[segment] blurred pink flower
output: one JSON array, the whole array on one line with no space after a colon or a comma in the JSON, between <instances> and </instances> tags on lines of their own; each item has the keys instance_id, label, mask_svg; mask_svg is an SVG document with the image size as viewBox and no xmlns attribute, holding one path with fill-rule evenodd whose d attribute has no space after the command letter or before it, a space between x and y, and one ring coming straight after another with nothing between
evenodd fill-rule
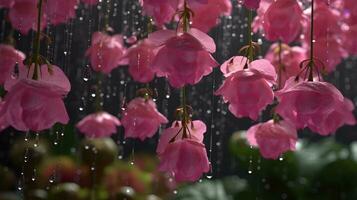
<instances>
[{"instance_id":1,"label":"blurred pink flower","mask_svg":"<svg viewBox=\"0 0 357 200\"><path fill-rule=\"evenodd\" d=\"M130 101L126 109L123 114L121 121L123 126L125 130L125 137L136 138L140 138L138 139L144 140L153 136L157 131L161 124L169 123L165 116L164 116L157 110L155 102L150 99L147 100L143 98L139 97Z\"/></svg>"},{"instance_id":2,"label":"blurred pink flower","mask_svg":"<svg viewBox=\"0 0 357 200\"><path fill-rule=\"evenodd\" d=\"M247 139L250 145L254 146L259 148L262 156L267 159L276 159L283 153L290 151L294 151L296 150L295 146L298 139L297 132L295 128L290 124L284 121L280 121L275 123L272 119L270 121L252 126L247 132Z\"/></svg>"},{"instance_id":3,"label":"blurred pink flower","mask_svg":"<svg viewBox=\"0 0 357 200\"><path fill-rule=\"evenodd\" d=\"M1 70L0 77L0 85L4 84L6 80L10 79L14 72L16 64L21 65L25 58L25 54L11 46L10 45L0 44L0 72Z\"/></svg>"},{"instance_id":4,"label":"blurred pink flower","mask_svg":"<svg viewBox=\"0 0 357 200\"><path fill-rule=\"evenodd\" d=\"M276 96L279 102L278 106L276 108L276 112L287 121L293 124L296 128L301 129L307 127L321 135L327 135L331 134L344 124L355 125L355 120L352 113L353 105L350 101L345 99L338 89L336 89L331 83L316 81L300 81L296 82L294 77L293 77L286 81L285 87L281 90L276 92Z\"/></svg>"},{"instance_id":5,"label":"blurred pink flower","mask_svg":"<svg viewBox=\"0 0 357 200\"><path fill-rule=\"evenodd\" d=\"M101 32L95 32L92 36L91 46L86 52L86 56L89 56L92 67L94 71L101 72L107 74L109 74L112 70L120 65L124 65L127 63L123 63L123 57L126 51L123 42L123 37L120 35L116 35L110 36L105 33Z\"/></svg>"},{"instance_id":6,"label":"blurred pink flower","mask_svg":"<svg viewBox=\"0 0 357 200\"><path fill-rule=\"evenodd\" d=\"M129 48L124 57L124 59L127 59L126 63L129 63L129 72L132 77L135 81L143 83L147 83L153 80L155 74L151 66L150 65L156 55L157 51L153 48L155 47L147 40L145 39L141 41Z\"/></svg>"},{"instance_id":7,"label":"blurred pink flower","mask_svg":"<svg viewBox=\"0 0 357 200\"><path fill-rule=\"evenodd\" d=\"M27 34L30 29L37 30L37 16L38 18L37 0L16 0L12 7L10 8L9 13L9 19L13 27L13 28L18 30L23 34ZM46 15L44 12L42 16L41 27L42 29L46 27ZM44 1L43 4L43 11L45 11L46 5Z\"/></svg>"},{"instance_id":8,"label":"blurred pink flower","mask_svg":"<svg viewBox=\"0 0 357 200\"><path fill-rule=\"evenodd\" d=\"M90 5L94 5L98 3L100 1L98 0L80 0L85 4Z\"/></svg>"},{"instance_id":9,"label":"blurred pink flower","mask_svg":"<svg viewBox=\"0 0 357 200\"><path fill-rule=\"evenodd\" d=\"M254 10L259 8L260 0L243 0L243 4L246 8Z\"/></svg>"},{"instance_id":10,"label":"blurred pink flower","mask_svg":"<svg viewBox=\"0 0 357 200\"><path fill-rule=\"evenodd\" d=\"M201 121L197 120L191 122L187 124L186 134L189 134L186 136L183 135L184 129L179 121L174 121L172 127L165 130L160 138L157 150L160 159L159 170L162 171L168 172L174 175L176 181L180 182L185 181L195 181L199 179L203 173L209 172L210 166L205 147L203 143L203 135L206 131L206 125Z\"/></svg>"},{"instance_id":11,"label":"blurred pink flower","mask_svg":"<svg viewBox=\"0 0 357 200\"><path fill-rule=\"evenodd\" d=\"M47 65L42 65L39 75L39 80L34 80L26 77L33 77L33 65L27 74L27 67L21 67L18 79L11 79L5 82L5 88L8 92L5 97L5 102L0 112L0 116L3 116L9 125L20 131L26 131L30 130L35 131L39 131L47 129L51 127L57 122L65 124L69 121L69 118L64 104L62 99L70 90L70 82L60 68L56 66L51 66L51 72L49 72Z\"/></svg>"},{"instance_id":12,"label":"blurred pink flower","mask_svg":"<svg viewBox=\"0 0 357 200\"><path fill-rule=\"evenodd\" d=\"M221 71L228 74L221 87L214 94L223 96L223 100L229 103L229 109L232 114L237 117L249 117L254 120L257 120L260 112L268 105L273 102L274 94L271 87L274 82L275 84L276 76L274 66L268 61L264 59L256 60L248 64L247 58L240 56L236 56L224 63L221 67ZM248 68L244 69L247 64Z\"/></svg>"},{"instance_id":13,"label":"blurred pink flower","mask_svg":"<svg viewBox=\"0 0 357 200\"><path fill-rule=\"evenodd\" d=\"M272 2L264 14L263 21L262 25L265 33L265 38L271 41L275 41L280 40L284 42L284 43L288 43L292 42L297 39L302 30L303 14L302 10L300 6L296 0L278 0Z\"/></svg>"},{"instance_id":14,"label":"blurred pink flower","mask_svg":"<svg viewBox=\"0 0 357 200\"><path fill-rule=\"evenodd\" d=\"M156 23L157 26L161 26L171 21L174 17L178 8L180 1L178 0L139 0L140 3L143 8L144 13L149 16L153 18Z\"/></svg>"},{"instance_id":15,"label":"blurred pink flower","mask_svg":"<svg viewBox=\"0 0 357 200\"><path fill-rule=\"evenodd\" d=\"M176 88L179 88L189 84L193 85L197 83L205 76L211 73L214 66L215 68L218 64L210 53L215 53L216 47L213 39L206 34L192 27L187 33L176 33L175 31L165 30L157 31L149 35L149 41L153 44L160 48L155 58L151 64L152 67L158 77L164 77L168 78L170 85Z\"/></svg>"},{"instance_id":16,"label":"blurred pink flower","mask_svg":"<svg viewBox=\"0 0 357 200\"><path fill-rule=\"evenodd\" d=\"M14 5L15 1L16 0L0 0L0 8L10 8Z\"/></svg>"},{"instance_id":17,"label":"blurred pink flower","mask_svg":"<svg viewBox=\"0 0 357 200\"><path fill-rule=\"evenodd\" d=\"M280 76L280 80L278 80L278 85L279 83L282 88L284 85L286 80L293 76L297 76L301 70L300 65L300 63L306 59L307 59L307 50L304 48L297 46L295 46L291 47L285 44L282 44L281 55L281 71L279 71L279 45L276 43L272 45L271 46L265 56L265 59L269 60L274 66L277 73L281 73L278 75Z\"/></svg>"},{"instance_id":18,"label":"blurred pink flower","mask_svg":"<svg viewBox=\"0 0 357 200\"><path fill-rule=\"evenodd\" d=\"M76 0L47 0L46 8L46 12L49 22L54 25L67 22L69 19L74 18L76 14L75 11L78 1Z\"/></svg>"},{"instance_id":19,"label":"blurred pink flower","mask_svg":"<svg viewBox=\"0 0 357 200\"><path fill-rule=\"evenodd\" d=\"M88 137L93 138L97 138L108 137L117 132L117 126L121 125L120 121L114 116L106 112L99 112L88 115L79 122L78 122L76 126L79 130L82 133Z\"/></svg>"},{"instance_id":20,"label":"blurred pink flower","mask_svg":"<svg viewBox=\"0 0 357 200\"><path fill-rule=\"evenodd\" d=\"M192 27L199 29L204 32L207 32L214 27L220 23L220 17L224 15L228 17L231 13L232 9L232 4L230 0L208 0L206 4L205 4L194 2L191 3L190 6L194 14L192 18Z\"/></svg>"}]
</instances>

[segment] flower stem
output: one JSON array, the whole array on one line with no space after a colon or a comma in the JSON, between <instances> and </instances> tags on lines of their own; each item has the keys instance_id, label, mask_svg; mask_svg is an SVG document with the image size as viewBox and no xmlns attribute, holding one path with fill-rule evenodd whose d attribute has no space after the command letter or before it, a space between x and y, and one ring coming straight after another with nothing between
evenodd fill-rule
<instances>
[{"instance_id":1,"label":"flower stem","mask_svg":"<svg viewBox=\"0 0 357 200\"><path fill-rule=\"evenodd\" d=\"M188 32L189 28L190 18L190 9L188 8L187 1L185 0L184 3L183 20L182 18L183 22L182 21L183 25L183 32Z\"/></svg>"},{"instance_id":2,"label":"flower stem","mask_svg":"<svg viewBox=\"0 0 357 200\"><path fill-rule=\"evenodd\" d=\"M33 55L33 59L35 66L33 75L32 79L37 80L38 80L38 76L40 55L40 49L41 31L41 24L42 8L43 0L38 0L37 9L38 7L37 25L37 30L34 43Z\"/></svg>"},{"instance_id":3,"label":"flower stem","mask_svg":"<svg viewBox=\"0 0 357 200\"><path fill-rule=\"evenodd\" d=\"M312 0L311 3L311 10L310 27L310 56L309 67L310 69L309 74L308 81L313 81L314 60L313 55L314 57L314 0Z\"/></svg>"},{"instance_id":4,"label":"flower stem","mask_svg":"<svg viewBox=\"0 0 357 200\"><path fill-rule=\"evenodd\" d=\"M252 27L251 23L252 25L253 15L253 11L251 10L249 10L248 15L248 40L249 44L247 45L249 45L248 50L248 57L249 61L253 61L254 57L254 48L252 34Z\"/></svg>"},{"instance_id":5,"label":"flower stem","mask_svg":"<svg viewBox=\"0 0 357 200\"><path fill-rule=\"evenodd\" d=\"M98 73L97 77L97 81L95 95L95 111L98 112L102 111L102 104L103 98L101 97L101 93L102 83L103 77L101 73Z\"/></svg>"}]
</instances>

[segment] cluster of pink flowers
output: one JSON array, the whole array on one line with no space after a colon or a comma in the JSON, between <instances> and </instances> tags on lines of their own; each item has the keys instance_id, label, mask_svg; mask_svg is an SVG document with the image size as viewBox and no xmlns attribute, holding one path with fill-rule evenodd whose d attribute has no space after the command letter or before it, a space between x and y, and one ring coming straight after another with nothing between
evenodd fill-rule
<instances>
[{"instance_id":1,"label":"cluster of pink flowers","mask_svg":"<svg viewBox=\"0 0 357 200\"><path fill-rule=\"evenodd\" d=\"M37 8L38 0L0 0L0 8L9 8L9 19L13 27L18 30L23 34L27 34L31 29L36 30L37 24ZM78 5L78 0L49 0L43 1L42 12L43 12L42 17L41 27L43 28L47 25L46 20L51 24L56 25L67 22L71 19L75 17L76 13L75 12ZM82 0L85 4L93 5L99 2L99 0Z\"/></svg>"},{"instance_id":2,"label":"cluster of pink flowers","mask_svg":"<svg viewBox=\"0 0 357 200\"><path fill-rule=\"evenodd\" d=\"M246 136L249 144L258 148L264 158L277 159L282 153L295 150L298 139L297 130L307 128L323 136L332 134L343 125L355 125L354 106L351 100L347 99L333 85L322 80L319 71L332 72L343 58L357 53L355 32L357 34L357 4L351 0L337 0L331 5L327 5L325 1L316 1L313 36L310 29L309 16L313 15L296 0L242 0L243 6L252 11L256 9L257 15L252 24L253 31L260 31L267 40L274 42L263 59L254 59L255 44L251 41L246 48L247 56L233 56L222 64L220 68L225 80L215 94L220 95L228 106L229 111L237 118L247 117L255 121L268 106L275 103L273 120L254 125L247 132ZM212 55L216 50L216 43L207 33L220 22L220 17L230 15L232 11L232 4L230 0L139 0L144 14L152 17L158 29L139 41L133 37L124 42L123 35L98 31L93 33L91 43L85 54L89 59L92 69L98 73L109 74L118 66L128 66L128 72L135 81L142 83L148 83L156 77L165 77L173 88L181 88L199 83L203 77L208 76L219 65ZM24 65L25 54L8 45L0 45L0 83L8 93L0 102L0 132L10 126L21 131L39 131L51 128L56 123L66 124L69 119L63 100L70 90L71 86L68 79L60 68L54 65ZM185 104L180 110L182 116L161 134L157 150L160 161L159 170L167 172L178 181L195 181L210 170L210 164L203 141L207 126L200 120L192 121ZM85 136L93 138L108 137L117 132L117 127L123 125L125 138L136 138L142 140L153 137L162 125L170 121L160 113L150 95L143 96L132 99L123 110L121 119L104 111L98 111L83 118L76 126ZM9 9L8 17L13 27L24 34L37 27L38 0L0 0L0 6ZM74 16L79 0L48 0L43 2L41 20L43 29L49 23L55 25L66 22ZM175 20L179 24L176 31L164 28L166 24ZM81 0L90 5L98 4L99 0ZM308 60L310 53L310 42L314 43L313 54ZM309 77L301 77L303 71L310 72ZM295 46L289 46L293 41Z\"/></svg>"}]
</instances>

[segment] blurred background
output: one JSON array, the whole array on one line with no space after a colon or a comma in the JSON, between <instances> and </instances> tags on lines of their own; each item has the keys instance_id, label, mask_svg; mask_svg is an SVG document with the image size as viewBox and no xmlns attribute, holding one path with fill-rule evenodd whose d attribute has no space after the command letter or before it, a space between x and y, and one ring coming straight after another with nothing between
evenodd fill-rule
<instances>
[{"instance_id":1,"label":"blurred background","mask_svg":"<svg viewBox=\"0 0 357 200\"><path fill-rule=\"evenodd\" d=\"M212 166L212 170L196 183L184 184L177 184L169 177L157 171L158 162L155 152L159 134L143 142L131 139L124 139L122 126L112 138L92 140L85 139L74 127L77 122L85 116L94 111L94 99L96 76L92 71L84 53L90 44L92 33L102 28L105 12L110 12L109 23L116 33L123 34L126 38L136 34L139 38L147 33L147 18L142 16L140 6L136 0L102 1L96 6L79 5L76 18L64 25L50 26L44 32L51 38L51 42L43 42L42 53L52 63L61 67L70 79L72 86L72 90L65 100L71 120L67 126L57 125L48 131L22 133L10 128L0 134L0 200L25 199L81 199L150 200L171 199L194 200L261 200L294 199L353 200L357 198L357 127L343 127L333 136L323 138L307 130L299 131L300 140L296 152L286 154L275 161L262 159L258 151L247 144L243 132L256 123L246 119L238 119L228 112L227 107L220 98L214 95L214 91L220 86L223 77L218 68L198 84L188 88L189 102L194 109L193 118L203 120L209 129L205 135L205 143ZM214 56L220 64L237 53L247 42L247 12L234 1L234 8L231 16L222 17L221 24L210 32L217 45L217 51ZM126 67L119 67L103 80L101 85L104 109L114 115L120 117L122 107L135 96L135 91L144 86L131 80ZM357 57L348 57L326 79L332 83L347 97L357 104ZM159 93L155 99L159 109L171 122L174 118L174 112L179 103L179 91L171 88L165 80L160 78L149 84ZM23 35L15 31L13 35L16 42L16 48L26 53L31 52L34 33ZM7 11L0 9L0 39L2 43L11 32L11 25L6 21ZM262 45L260 56L264 56L271 43L267 42L259 35L255 35L253 39ZM259 121L269 120L269 113L263 113Z\"/></svg>"}]
</instances>

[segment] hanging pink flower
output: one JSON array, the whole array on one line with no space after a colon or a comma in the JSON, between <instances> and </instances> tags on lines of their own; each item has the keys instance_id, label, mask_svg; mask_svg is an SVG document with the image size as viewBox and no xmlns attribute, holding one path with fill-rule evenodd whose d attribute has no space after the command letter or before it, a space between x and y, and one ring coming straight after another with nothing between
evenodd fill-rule
<instances>
[{"instance_id":1,"label":"hanging pink flower","mask_svg":"<svg viewBox=\"0 0 357 200\"><path fill-rule=\"evenodd\" d=\"M154 21L156 22L157 26L161 26L169 22L173 19L175 14L178 9L179 4L179 0L139 0L140 3L143 8L144 13L149 16L153 17Z\"/></svg>"},{"instance_id":2,"label":"hanging pink flower","mask_svg":"<svg viewBox=\"0 0 357 200\"><path fill-rule=\"evenodd\" d=\"M275 42L269 49L264 58L268 60L274 65L276 72L280 73L279 76L280 76L280 80L278 80L282 88L284 85L286 80L293 76L297 76L301 70L300 65L300 63L306 59L307 59L307 50L304 48L297 46L290 47L290 46L284 44L282 45L281 54L281 71L279 71L279 45Z\"/></svg>"},{"instance_id":3,"label":"hanging pink flower","mask_svg":"<svg viewBox=\"0 0 357 200\"><path fill-rule=\"evenodd\" d=\"M155 102L150 99L146 99L139 97L130 101L126 109L123 114L121 121L123 126L125 130L125 137L138 138L144 140L153 136L157 131L161 124L169 123L165 116L164 116L157 110Z\"/></svg>"},{"instance_id":4,"label":"hanging pink flower","mask_svg":"<svg viewBox=\"0 0 357 200\"><path fill-rule=\"evenodd\" d=\"M194 14L192 18L192 27L199 29L204 32L207 32L214 27L220 23L220 17L223 16L228 16L231 14L232 8L232 4L230 0L208 0L208 3L204 4L195 2L193 2L189 5L192 10Z\"/></svg>"},{"instance_id":5,"label":"hanging pink flower","mask_svg":"<svg viewBox=\"0 0 357 200\"><path fill-rule=\"evenodd\" d=\"M246 8L250 9L255 10L259 8L260 0L243 0L243 4Z\"/></svg>"},{"instance_id":6,"label":"hanging pink flower","mask_svg":"<svg viewBox=\"0 0 357 200\"><path fill-rule=\"evenodd\" d=\"M15 1L16 0L0 0L0 8L10 8L14 5Z\"/></svg>"},{"instance_id":7,"label":"hanging pink flower","mask_svg":"<svg viewBox=\"0 0 357 200\"><path fill-rule=\"evenodd\" d=\"M25 55L20 51L17 50L11 46L10 45L0 44L0 72L1 70L0 77L0 85L3 85L7 79L10 79L15 69L15 65L18 64L18 65L22 65L23 60L25 59Z\"/></svg>"},{"instance_id":8,"label":"hanging pink flower","mask_svg":"<svg viewBox=\"0 0 357 200\"><path fill-rule=\"evenodd\" d=\"M264 14L263 23L263 27L266 39L273 41L281 40L285 43L290 43L297 39L299 34L301 33L302 27L302 23L303 19L302 10L296 0L278 0L272 2L269 7Z\"/></svg>"},{"instance_id":9,"label":"hanging pink flower","mask_svg":"<svg viewBox=\"0 0 357 200\"><path fill-rule=\"evenodd\" d=\"M88 5L94 5L98 4L99 0L81 0L82 2Z\"/></svg>"},{"instance_id":10,"label":"hanging pink flower","mask_svg":"<svg viewBox=\"0 0 357 200\"><path fill-rule=\"evenodd\" d=\"M150 65L155 56L156 56L157 50L155 50L153 45L147 40L146 39L141 41L140 41L135 45L129 48L124 58L128 60L127 63L129 63L129 73L135 81L137 81L143 83L147 83L153 80L155 74L151 66Z\"/></svg>"},{"instance_id":11,"label":"hanging pink flower","mask_svg":"<svg viewBox=\"0 0 357 200\"><path fill-rule=\"evenodd\" d=\"M123 63L122 60L126 50L123 43L123 39L121 35L117 35L111 36L105 33L101 32L95 32L92 36L91 46L86 52L86 56L89 56L92 67L94 71L101 72L107 74L109 74L112 70L120 65L124 65L127 63Z\"/></svg>"},{"instance_id":12,"label":"hanging pink flower","mask_svg":"<svg viewBox=\"0 0 357 200\"><path fill-rule=\"evenodd\" d=\"M215 53L216 47L213 39L206 34L196 29L192 28L186 33L176 33L175 31L167 30L163 30L155 32L149 35L150 42L160 48L155 58L151 64L152 67L158 77L164 77L168 78L170 85L176 88L179 88L189 84L193 85L197 83L205 76L211 73L214 67L218 65L218 64L210 53Z\"/></svg>"},{"instance_id":13,"label":"hanging pink flower","mask_svg":"<svg viewBox=\"0 0 357 200\"><path fill-rule=\"evenodd\" d=\"M254 32L258 32L261 29L263 29L264 17L264 15L270 6L273 1L274 0L261 0L259 6L259 7L256 11L257 14L254 20L253 19L252 27Z\"/></svg>"},{"instance_id":14,"label":"hanging pink flower","mask_svg":"<svg viewBox=\"0 0 357 200\"><path fill-rule=\"evenodd\" d=\"M295 128L290 124L284 121L275 122L272 120L269 121L264 123L261 123L251 127L247 132L247 139L250 145L258 147L260 151L262 156L267 159L276 159L282 154L288 151L296 151L296 143L298 139L297 132Z\"/></svg>"},{"instance_id":15,"label":"hanging pink flower","mask_svg":"<svg viewBox=\"0 0 357 200\"><path fill-rule=\"evenodd\" d=\"M199 179L203 173L209 172L210 166L205 147L203 143L203 135L206 131L206 125L201 121L197 120L191 122L187 124L186 134L189 134L185 136L181 122L177 121L173 122L172 127L165 130L160 138L157 150L160 159L159 170L162 171L168 172L174 175L176 181L180 182L185 181L195 181Z\"/></svg>"},{"instance_id":16,"label":"hanging pink flower","mask_svg":"<svg viewBox=\"0 0 357 200\"><path fill-rule=\"evenodd\" d=\"M9 125L20 131L26 131L30 130L35 131L39 131L47 129L51 127L58 122L64 124L68 122L69 118L64 104L62 99L70 90L70 82L60 68L56 66L51 66L51 72L49 72L47 65L41 65L41 73L38 74L39 80L35 80L31 79L34 67L32 66L29 73L27 73L27 67L21 67L18 79L11 79L5 82L5 88L8 92L5 97L5 102L0 112L0 116L3 116Z\"/></svg>"},{"instance_id":17,"label":"hanging pink flower","mask_svg":"<svg viewBox=\"0 0 357 200\"><path fill-rule=\"evenodd\" d=\"M99 112L88 115L79 122L76 126L79 130L82 133L91 138L97 138L108 137L117 132L117 126L121 125L120 121L114 116L106 112Z\"/></svg>"},{"instance_id":18,"label":"hanging pink flower","mask_svg":"<svg viewBox=\"0 0 357 200\"><path fill-rule=\"evenodd\" d=\"M27 34L30 29L37 30L37 19L38 17L37 0L16 0L15 2L9 11L9 19L13 27L14 28L18 30L23 34ZM42 29L46 27L46 14L43 13L42 17L41 26ZM44 0L42 8L46 8Z\"/></svg>"},{"instance_id":19,"label":"hanging pink flower","mask_svg":"<svg viewBox=\"0 0 357 200\"><path fill-rule=\"evenodd\" d=\"M4 115L0 115L0 132L7 128L9 126L8 122L7 122L5 117ZM4 104L6 103L0 99L0 113L2 109Z\"/></svg>"},{"instance_id":20,"label":"hanging pink flower","mask_svg":"<svg viewBox=\"0 0 357 200\"><path fill-rule=\"evenodd\" d=\"M263 59L254 61L250 63L247 62L247 58L240 56L235 56L230 59L221 66L221 71L225 73L227 77L220 88L216 91L215 95L222 95L224 101L229 103L229 109L232 114L237 117L249 117L254 120L257 120L260 112L268 105L273 102L274 96L271 86L275 83L276 77L274 66L271 65L269 61ZM249 68L244 69L245 64Z\"/></svg>"},{"instance_id":21,"label":"hanging pink flower","mask_svg":"<svg viewBox=\"0 0 357 200\"><path fill-rule=\"evenodd\" d=\"M342 41L343 46L342 46L349 54L353 55L357 55L357 36L356 38L357 32L357 22L356 24L348 26L348 27L344 32L343 43Z\"/></svg>"},{"instance_id":22,"label":"hanging pink flower","mask_svg":"<svg viewBox=\"0 0 357 200\"><path fill-rule=\"evenodd\" d=\"M286 81L285 87L281 90L276 92L276 96L278 99L279 103L275 111L286 120L293 124L296 128L301 129L307 127L321 135L328 135L334 132L344 124L348 124L352 125L356 123L352 113L353 107L349 100L346 100L340 92L330 83L317 81L300 81L296 82L294 77L293 77Z\"/></svg>"},{"instance_id":23,"label":"hanging pink flower","mask_svg":"<svg viewBox=\"0 0 357 200\"><path fill-rule=\"evenodd\" d=\"M78 1L76 0L47 0L46 12L49 22L54 25L67 22L69 19L74 18L76 14L75 11Z\"/></svg>"}]
</instances>

